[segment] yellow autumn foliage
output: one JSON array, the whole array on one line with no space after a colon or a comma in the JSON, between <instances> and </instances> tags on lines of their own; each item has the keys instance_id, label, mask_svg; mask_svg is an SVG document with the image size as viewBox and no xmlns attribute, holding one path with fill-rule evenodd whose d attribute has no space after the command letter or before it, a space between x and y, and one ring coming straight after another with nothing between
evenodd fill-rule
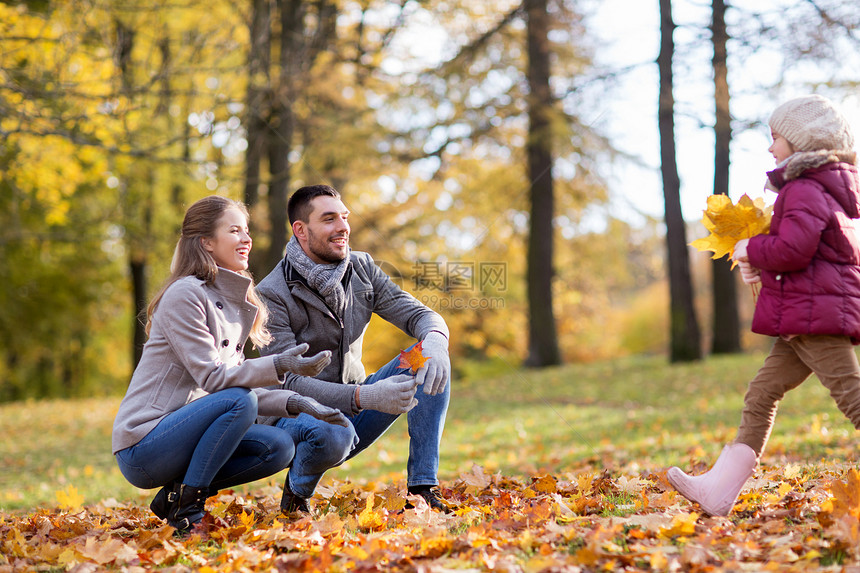
<instances>
[{"instance_id":1,"label":"yellow autumn foliage","mask_svg":"<svg viewBox=\"0 0 860 573\"><path fill-rule=\"evenodd\" d=\"M759 198L753 200L745 193L735 205L727 195L716 194L708 197L707 202L707 207L704 211L702 221L705 227L710 233L707 237L695 240L689 244L700 251L713 251L712 259L718 259L726 255L731 256L738 241L742 239L769 232L773 206L765 206L763 199Z\"/></svg>"},{"instance_id":2,"label":"yellow autumn foliage","mask_svg":"<svg viewBox=\"0 0 860 573\"><path fill-rule=\"evenodd\" d=\"M359 514L358 519L359 526L364 530L374 531L382 529L385 524L385 518L380 511L374 509L374 503L375 497L372 493L367 497L365 509Z\"/></svg>"},{"instance_id":3,"label":"yellow autumn foliage","mask_svg":"<svg viewBox=\"0 0 860 573\"><path fill-rule=\"evenodd\" d=\"M831 515L832 519L838 519L844 516L848 516L856 520L860 520L860 472L852 468L848 472L844 481L836 480L829 486L833 497L822 505L822 511Z\"/></svg>"},{"instance_id":4,"label":"yellow autumn foliage","mask_svg":"<svg viewBox=\"0 0 860 573\"><path fill-rule=\"evenodd\" d=\"M80 494L75 486L70 484L64 489L56 491L55 494L58 505L62 508L70 510L80 509L84 502L84 496Z\"/></svg>"}]
</instances>

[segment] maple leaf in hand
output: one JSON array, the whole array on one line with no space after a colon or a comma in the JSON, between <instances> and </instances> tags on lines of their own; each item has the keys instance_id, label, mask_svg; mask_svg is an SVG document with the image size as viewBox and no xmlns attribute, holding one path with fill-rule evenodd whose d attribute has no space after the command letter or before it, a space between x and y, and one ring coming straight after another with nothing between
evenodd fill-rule
<instances>
[{"instance_id":1,"label":"maple leaf in hand","mask_svg":"<svg viewBox=\"0 0 860 573\"><path fill-rule=\"evenodd\" d=\"M425 357L422 353L422 342L419 342L408 351L402 350L399 355L399 368L411 368L412 372L415 373L431 358Z\"/></svg>"},{"instance_id":2,"label":"maple leaf in hand","mask_svg":"<svg viewBox=\"0 0 860 573\"><path fill-rule=\"evenodd\" d=\"M731 256L738 241L742 239L769 232L773 206L765 206L763 199L759 198L754 201L745 193L735 205L727 195L715 194L708 197L702 220L703 224L710 233L707 237L693 241L690 245L701 251L713 251L712 259L718 259L727 255Z\"/></svg>"}]
</instances>

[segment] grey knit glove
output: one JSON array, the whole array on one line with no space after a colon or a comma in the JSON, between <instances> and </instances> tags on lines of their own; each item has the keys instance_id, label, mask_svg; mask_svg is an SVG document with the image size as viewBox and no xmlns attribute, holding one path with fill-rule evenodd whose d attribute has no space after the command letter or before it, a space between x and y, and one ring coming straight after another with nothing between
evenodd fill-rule
<instances>
[{"instance_id":1,"label":"grey knit glove","mask_svg":"<svg viewBox=\"0 0 860 573\"><path fill-rule=\"evenodd\" d=\"M349 427L350 423L346 417L340 410L328 407L321 404L312 398L297 394L293 394L287 400L286 408L288 414L296 416L301 413L305 413L321 421L345 427Z\"/></svg>"},{"instance_id":2,"label":"grey knit glove","mask_svg":"<svg viewBox=\"0 0 860 573\"><path fill-rule=\"evenodd\" d=\"M448 339L438 331L430 331L422 342L422 354L428 359L425 363L416 373L416 379L418 384L423 386L424 393L432 396L443 392L450 376L450 361L448 349Z\"/></svg>"},{"instance_id":3,"label":"grey knit glove","mask_svg":"<svg viewBox=\"0 0 860 573\"><path fill-rule=\"evenodd\" d=\"M310 357L306 357L300 356L309 349L309 345L304 343L274 356L274 361L277 374L279 377L288 372L294 373L305 376L315 376L325 368L331 361L331 351L326 350Z\"/></svg>"},{"instance_id":4,"label":"grey knit glove","mask_svg":"<svg viewBox=\"0 0 860 573\"><path fill-rule=\"evenodd\" d=\"M407 374L402 374L389 377L368 385L359 385L358 400L361 409L370 409L396 415L405 413L412 409L419 402L414 397L417 386L417 382L414 376Z\"/></svg>"}]
</instances>

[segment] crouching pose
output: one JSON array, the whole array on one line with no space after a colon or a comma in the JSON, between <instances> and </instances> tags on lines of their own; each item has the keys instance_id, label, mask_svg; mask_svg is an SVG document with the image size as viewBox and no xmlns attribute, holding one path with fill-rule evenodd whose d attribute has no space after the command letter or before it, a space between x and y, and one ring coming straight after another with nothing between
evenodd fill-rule
<instances>
[{"instance_id":1,"label":"crouching pose","mask_svg":"<svg viewBox=\"0 0 860 573\"><path fill-rule=\"evenodd\" d=\"M448 509L437 488L440 444L450 396L450 362L448 352L448 329L441 316L395 285L368 254L349 250L349 213L336 190L323 184L300 188L291 197L287 208L294 236L288 244L285 257L258 286L271 314L269 326L274 340L260 351L264 354L282 353L302 344L310 345L310 352L332 352L332 363L316 376L288 373L284 386L346 413L351 424L346 428L323 423L309 416L273 420L274 425L293 439L297 451L284 485L282 508L286 513L309 510L308 502L324 472L366 449L392 425L399 415L406 414L410 440L407 473L408 494L422 496L435 510ZM367 377L361 359L364 334L374 312L422 343L422 353L430 359L415 373L399 367L397 358Z\"/></svg>"},{"instance_id":2,"label":"crouching pose","mask_svg":"<svg viewBox=\"0 0 860 573\"><path fill-rule=\"evenodd\" d=\"M244 360L243 348L248 337L259 347L271 339L265 325L267 313L256 294L247 267L251 246L246 209L238 202L212 195L191 205L186 212L167 283L150 303L147 313L147 341L115 420L112 435L112 448L122 473L135 486L146 489L161 487L150 506L154 513L181 532L189 532L204 516L204 500L217 490L269 476L286 468L294 458L295 446L288 434L269 426L254 424L259 412L286 417L306 412L322 421L349 426L341 412L321 405L309 398L284 390L269 393L264 405L250 389L275 384L287 372L314 376L330 363L330 353L322 352L307 358L302 356L307 344L267 357Z\"/></svg>"},{"instance_id":3,"label":"crouching pose","mask_svg":"<svg viewBox=\"0 0 860 573\"><path fill-rule=\"evenodd\" d=\"M778 192L769 234L739 241L733 253L746 284L762 283L751 330L776 337L772 350L748 388L737 436L733 444L726 446L710 471L693 478L674 466L667 473L668 480L683 496L699 504L710 515L728 515L747 479L752 475L772 430L778 403L788 391L798 386L814 372L839 407L856 428L860 428L860 369L853 345L860 341L860 246L851 220L860 217L860 190L853 137L846 119L827 99L814 95L790 100L776 109L769 120L773 142L769 149L778 164L768 175L767 187Z\"/></svg>"}]
</instances>

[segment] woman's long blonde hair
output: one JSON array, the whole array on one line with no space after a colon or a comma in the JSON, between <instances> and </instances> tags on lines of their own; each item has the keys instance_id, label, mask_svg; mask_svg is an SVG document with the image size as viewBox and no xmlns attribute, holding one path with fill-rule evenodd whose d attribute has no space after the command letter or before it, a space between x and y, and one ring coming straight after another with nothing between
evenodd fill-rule
<instances>
[{"instance_id":1,"label":"woman's long blonde hair","mask_svg":"<svg viewBox=\"0 0 860 573\"><path fill-rule=\"evenodd\" d=\"M246 207L242 203L224 197L212 195L196 201L186 211L182 226L181 234L176 246L170 268L170 275L148 306L146 313L146 333L149 334L153 315L165 291L176 281L187 276L193 276L210 284L214 281L219 269L211 254L203 247L202 238L213 238L219 220L228 208L238 208L248 220L249 215ZM252 279L248 289L247 298L258 310L249 337L254 345L259 348L271 342L272 337L266 327L268 316L267 307L257 293ZM238 274L251 278L249 271L243 271Z\"/></svg>"}]
</instances>

